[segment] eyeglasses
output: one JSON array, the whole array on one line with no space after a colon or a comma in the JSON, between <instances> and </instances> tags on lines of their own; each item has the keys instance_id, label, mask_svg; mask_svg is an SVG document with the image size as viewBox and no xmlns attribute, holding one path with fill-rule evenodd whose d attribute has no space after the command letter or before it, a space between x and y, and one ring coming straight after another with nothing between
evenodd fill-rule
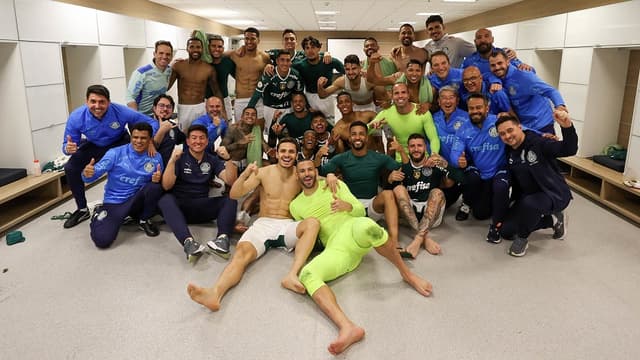
<instances>
[{"instance_id":1,"label":"eyeglasses","mask_svg":"<svg viewBox=\"0 0 640 360\"><path fill-rule=\"evenodd\" d=\"M157 108L162 109L173 109L173 105L169 104L165 104L159 103L156 106Z\"/></svg>"},{"instance_id":2,"label":"eyeglasses","mask_svg":"<svg viewBox=\"0 0 640 360\"><path fill-rule=\"evenodd\" d=\"M478 76L474 76L469 78L463 79L463 83L474 83L479 80L479 78Z\"/></svg>"}]
</instances>

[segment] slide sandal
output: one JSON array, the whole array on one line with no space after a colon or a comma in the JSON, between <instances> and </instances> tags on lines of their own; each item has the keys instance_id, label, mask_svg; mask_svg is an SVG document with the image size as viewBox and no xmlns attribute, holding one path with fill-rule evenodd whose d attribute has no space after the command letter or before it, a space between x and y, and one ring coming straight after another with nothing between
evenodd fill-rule
<instances>
[{"instance_id":1,"label":"slide sandal","mask_svg":"<svg viewBox=\"0 0 640 360\"><path fill-rule=\"evenodd\" d=\"M403 248L402 247L398 247L397 250L398 250L401 257L402 258L407 259L411 259L411 260L415 259L414 256Z\"/></svg>"},{"instance_id":2,"label":"slide sandal","mask_svg":"<svg viewBox=\"0 0 640 360\"><path fill-rule=\"evenodd\" d=\"M65 220L70 218L72 214L72 213L68 211L63 214L59 215L55 215L51 217L51 220Z\"/></svg>"}]
</instances>

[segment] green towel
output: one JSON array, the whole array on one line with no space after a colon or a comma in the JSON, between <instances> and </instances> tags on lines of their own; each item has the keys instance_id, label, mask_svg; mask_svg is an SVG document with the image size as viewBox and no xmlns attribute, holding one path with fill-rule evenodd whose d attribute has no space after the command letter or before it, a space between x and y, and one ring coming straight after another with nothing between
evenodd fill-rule
<instances>
[{"instance_id":1,"label":"green towel","mask_svg":"<svg viewBox=\"0 0 640 360\"><path fill-rule=\"evenodd\" d=\"M252 129L251 133L254 137L254 140L249 143L247 147L247 163L250 164L255 161L259 168L262 166L262 132L259 125L254 125Z\"/></svg>"},{"instance_id":2,"label":"green towel","mask_svg":"<svg viewBox=\"0 0 640 360\"><path fill-rule=\"evenodd\" d=\"M420 81L419 88L419 102L422 103L426 102L433 103L433 96L432 87L428 78L423 76ZM406 74L402 74L397 80L396 83L402 83L407 84Z\"/></svg>"},{"instance_id":3,"label":"green towel","mask_svg":"<svg viewBox=\"0 0 640 360\"><path fill-rule=\"evenodd\" d=\"M192 37L195 37L201 40L203 45L203 49L202 53L201 58L204 62L211 64L213 60L212 57L209 52L208 41L207 34L200 30L193 30L192 35Z\"/></svg>"}]
</instances>

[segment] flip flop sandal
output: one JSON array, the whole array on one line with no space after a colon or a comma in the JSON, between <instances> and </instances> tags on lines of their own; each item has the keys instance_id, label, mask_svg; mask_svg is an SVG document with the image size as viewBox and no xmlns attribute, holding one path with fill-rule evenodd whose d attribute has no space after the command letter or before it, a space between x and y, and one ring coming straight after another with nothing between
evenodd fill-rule
<instances>
[{"instance_id":1,"label":"flip flop sandal","mask_svg":"<svg viewBox=\"0 0 640 360\"><path fill-rule=\"evenodd\" d=\"M51 220L65 220L70 218L72 214L72 213L68 211L63 214L59 215L55 215L51 217Z\"/></svg>"},{"instance_id":2,"label":"flip flop sandal","mask_svg":"<svg viewBox=\"0 0 640 360\"><path fill-rule=\"evenodd\" d=\"M415 259L415 257L405 249L401 247L398 247L397 250L398 250L401 257L402 258L407 259L411 259L411 260Z\"/></svg>"}]
</instances>

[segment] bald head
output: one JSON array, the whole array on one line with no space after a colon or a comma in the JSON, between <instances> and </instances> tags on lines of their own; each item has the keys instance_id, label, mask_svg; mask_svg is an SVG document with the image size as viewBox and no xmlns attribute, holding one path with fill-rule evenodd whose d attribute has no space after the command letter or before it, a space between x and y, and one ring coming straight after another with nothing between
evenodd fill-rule
<instances>
[{"instance_id":1,"label":"bald head","mask_svg":"<svg viewBox=\"0 0 640 360\"><path fill-rule=\"evenodd\" d=\"M463 84L466 90L471 93L477 92L481 92L482 88L482 83L483 79L480 70L475 66L470 66L464 69L462 78L463 80Z\"/></svg>"},{"instance_id":2,"label":"bald head","mask_svg":"<svg viewBox=\"0 0 640 360\"><path fill-rule=\"evenodd\" d=\"M483 55L487 55L492 51L494 39L492 33L489 29L483 28L476 31L474 41L476 48L479 53Z\"/></svg>"},{"instance_id":3,"label":"bald head","mask_svg":"<svg viewBox=\"0 0 640 360\"><path fill-rule=\"evenodd\" d=\"M212 117L217 117L221 116L222 106L222 100L217 97L213 96L209 98L208 98L206 102L206 110L208 114Z\"/></svg>"}]
</instances>

